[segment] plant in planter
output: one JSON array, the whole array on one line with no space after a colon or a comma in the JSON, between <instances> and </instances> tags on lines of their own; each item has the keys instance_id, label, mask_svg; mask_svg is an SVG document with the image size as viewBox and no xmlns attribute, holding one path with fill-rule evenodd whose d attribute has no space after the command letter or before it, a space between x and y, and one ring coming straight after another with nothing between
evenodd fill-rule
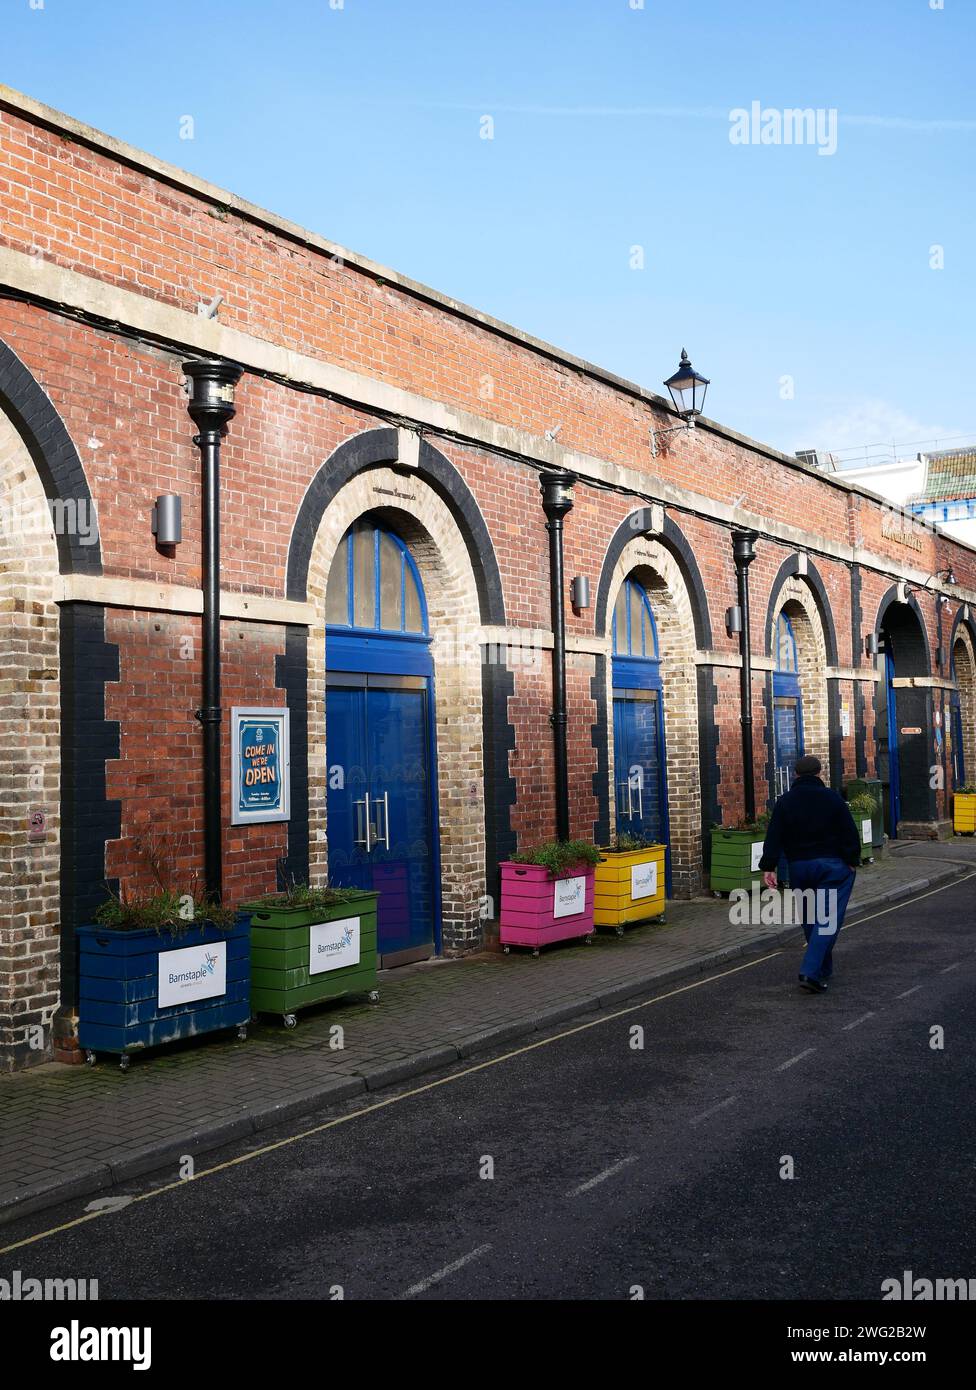
<instances>
[{"instance_id":1,"label":"plant in planter","mask_svg":"<svg viewBox=\"0 0 976 1390\"><path fill-rule=\"evenodd\" d=\"M592 937L594 926L594 870L601 858L601 851L589 842L553 840L518 854L501 865L501 903L500 938L506 955L512 945L532 947L533 955L538 956L543 945L556 941L581 937L588 942Z\"/></svg>"},{"instance_id":2,"label":"plant in planter","mask_svg":"<svg viewBox=\"0 0 976 1390\"><path fill-rule=\"evenodd\" d=\"M761 872L758 866L770 817L767 811L750 820L743 817L732 827L713 826L711 830L711 853L710 886L716 896L726 895L736 889L749 890L761 881Z\"/></svg>"},{"instance_id":3,"label":"plant in planter","mask_svg":"<svg viewBox=\"0 0 976 1390\"><path fill-rule=\"evenodd\" d=\"M882 855L884 843L884 820L882 806L882 783L878 779L856 778L847 783L844 788L844 794L860 834L862 845L862 864Z\"/></svg>"},{"instance_id":4,"label":"plant in planter","mask_svg":"<svg viewBox=\"0 0 976 1390\"><path fill-rule=\"evenodd\" d=\"M119 1055L121 1070L128 1070L131 1053L200 1034L235 1027L243 1040L250 1015L250 980L247 917L227 906L219 906L193 891L195 882L181 892L167 881L172 870L154 836L135 839L150 864L151 886L121 885L94 914L95 922L79 927L79 1041L91 1066L100 1051Z\"/></svg>"},{"instance_id":5,"label":"plant in planter","mask_svg":"<svg viewBox=\"0 0 976 1390\"><path fill-rule=\"evenodd\" d=\"M373 1003L379 1000L377 985L377 892L351 888L317 887L292 881L284 892L268 895L244 905L250 916L252 984L251 1004L255 1013L279 1013L286 1027L297 1026L296 1010L327 1000L365 992Z\"/></svg>"},{"instance_id":6,"label":"plant in planter","mask_svg":"<svg viewBox=\"0 0 976 1390\"><path fill-rule=\"evenodd\" d=\"M956 833L972 835L976 832L976 784L968 783L959 787L955 790L953 803L953 828Z\"/></svg>"},{"instance_id":7,"label":"plant in planter","mask_svg":"<svg viewBox=\"0 0 976 1390\"><path fill-rule=\"evenodd\" d=\"M870 791L862 790L848 797L848 806L859 832L862 846L861 863L873 862L875 855L875 826L881 815L880 803Z\"/></svg>"},{"instance_id":8,"label":"plant in planter","mask_svg":"<svg viewBox=\"0 0 976 1390\"><path fill-rule=\"evenodd\" d=\"M652 921L664 923L665 897L665 845L651 841L646 837L625 832L617 835L609 847L603 849L601 860L595 871L595 896L594 923L599 928L613 928L618 936L622 936L626 925Z\"/></svg>"}]
</instances>

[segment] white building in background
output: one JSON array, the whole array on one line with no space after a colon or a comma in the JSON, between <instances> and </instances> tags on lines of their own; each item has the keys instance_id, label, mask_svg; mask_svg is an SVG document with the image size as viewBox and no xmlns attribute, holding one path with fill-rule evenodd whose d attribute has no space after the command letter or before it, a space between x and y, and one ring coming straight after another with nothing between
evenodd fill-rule
<instances>
[{"instance_id":1,"label":"white building in background","mask_svg":"<svg viewBox=\"0 0 976 1390\"><path fill-rule=\"evenodd\" d=\"M798 457L827 471L838 473L845 480L870 490L893 504L903 507L956 538L976 547L976 445L966 448L918 453L914 459L895 459L848 467L836 455L810 451L798 451Z\"/></svg>"}]
</instances>

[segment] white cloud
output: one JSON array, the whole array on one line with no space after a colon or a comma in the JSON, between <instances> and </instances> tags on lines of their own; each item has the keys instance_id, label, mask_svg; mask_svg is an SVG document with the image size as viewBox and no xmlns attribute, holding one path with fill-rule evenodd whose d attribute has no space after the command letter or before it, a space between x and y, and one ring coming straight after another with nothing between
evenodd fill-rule
<instances>
[{"instance_id":1,"label":"white cloud","mask_svg":"<svg viewBox=\"0 0 976 1390\"><path fill-rule=\"evenodd\" d=\"M879 461L883 457L912 457L920 448L953 447L971 440L972 435L965 435L955 426L923 420L881 399L865 398L822 420L806 438L798 443L799 448L815 447L819 450L840 454L844 463Z\"/></svg>"}]
</instances>

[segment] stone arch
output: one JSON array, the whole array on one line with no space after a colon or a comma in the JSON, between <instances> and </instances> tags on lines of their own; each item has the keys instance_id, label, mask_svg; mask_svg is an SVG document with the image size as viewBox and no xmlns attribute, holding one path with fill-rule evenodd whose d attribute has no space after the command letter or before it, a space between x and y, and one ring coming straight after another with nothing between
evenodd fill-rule
<instances>
[{"instance_id":1,"label":"stone arch","mask_svg":"<svg viewBox=\"0 0 976 1390\"><path fill-rule=\"evenodd\" d=\"M309 636L307 664L309 878L313 882L325 882L328 872L327 781L330 762L325 719L326 644L325 601L328 579L340 542L354 522L367 515L395 532L407 544L417 564L425 590L433 643L438 788L441 805L450 807L450 814L440 816L441 927L444 954L459 954L481 943L480 901L486 890L486 799L490 793L482 735L484 712L481 653L483 596L465 537L449 504L427 478L414 472L406 489L402 473L376 462L335 489L322 513L309 553L305 593L317 614Z\"/></svg>"},{"instance_id":2,"label":"stone arch","mask_svg":"<svg viewBox=\"0 0 976 1390\"><path fill-rule=\"evenodd\" d=\"M305 494L292 532L287 562L286 597L304 602L313 547L325 511L346 484L364 470L395 464L398 456L398 433L392 428L370 429L342 443L320 467ZM393 480L394 492L406 492L409 481L420 477L441 499L452 514L468 555L476 586L481 620L487 624L505 625L505 609L500 573L486 522L472 494L455 466L427 440L420 440L418 467L400 471Z\"/></svg>"},{"instance_id":3,"label":"stone arch","mask_svg":"<svg viewBox=\"0 0 976 1390\"><path fill-rule=\"evenodd\" d=\"M57 410L34 377L9 346L0 341L0 412L11 422L32 462L49 506L61 573L102 574L101 550L94 504L79 455Z\"/></svg>"},{"instance_id":4,"label":"stone arch","mask_svg":"<svg viewBox=\"0 0 976 1390\"><path fill-rule=\"evenodd\" d=\"M702 797L699 764L699 727L697 680L695 656L700 628L696 628L695 609L682 565L661 537L635 536L631 527L628 536L618 549L614 564L604 570L600 585L603 607L603 631L608 631L607 613L611 613L621 586L629 578L640 584L648 594L658 631L666 747L666 769L673 892L676 897L689 897L701 889L703 872L702 835ZM609 747L609 778L604 790L611 817L615 817L615 778L612 721L604 720L604 736ZM606 676L605 709L612 709L612 672L608 661Z\"/></svg>"},{"instance_id":5,"label":"stone arch","mask_svg":"<svg viewBox=\"0 0 976 1390\"><path fill-rule=\"evenodd\" d=\"M897 757L900 804L897 824L892 824L894 800L891 796L886 806L886 828L889 834L912 836L929 834L928 827L937 817L937 797L930 770L939 762L934 745L934 706L932 686L915 682L932 676L932 657L927 625L916 596L899 583L889 588L880 602L875 627L880 650L886 654L882 664L882 680L876 685L876 736L879 758L879 775L893 787L894 753ZM897 717L894 747L888 745L888 683L886 678L887 654L891 657Z\"/></svg>"},{"instance_id":6,"label":"stone arch","mask_svg":"<svg viewBox=\"0 0 976 1390\"><path fill-rule=\"evenodd\" d=\"M45 487L34 461L34 452L0 401L0 687L5 710L14 718L17 737L0 746L0 784L4 789L0 810L0 1070L51 1057L53 1022L60 998L60 848L63 840L61 819L60 676L59 612L54 598L59 570L59 545ZM40 813L44 824L29 825L33 813Z\"/></svg>"},{"instance_id":7,"label":"stone arch","mask_svg":"<svg viewBox=\"0 0 976 1390\"><path fill-rule=\"evenodd\" d=\"M793 554L782 563L771 587L767 611L765 650L767 656L771 656L775 616L781 608L780 596L784 586L792 579L801 578L808 590L816 607L823 640L826 662L830 666L837 666L839 661L836 631L829 598L822 578L814 562L806 555Z\"/></svg>"},{"instance_id":8,"label":"stone arch","mask_svg":"<svg viewBox=\"0 0 976 1390\"><path fill-rule=\"evenodd\" d=\"M976 783L976 642L971 621L959 620L957 615L950 641L951 669L954 674L959 701L964 771L967 784ZM958 736L953 728L952 737Z\"/></svg>"},{"instance_id":9,"label":"stone arch","mask_svg":"<svg viewBox=\"0 0 976 1390\"><path fill-rule=\"evenodd\" d=\"M766 652L775 658L774 639L778 617L784 613L789 619L796 639L805 752L819 758L825 770L831 766L831 726L827 669L830 662L828 636L814 589L807 581L808 577L794 572L783 577L770 604L766 638ZM771 732L769 753L772 768L774 750Z\"/></svg>"},{"instance_id":10,"label":"stone arch","mask_svg":"<svg viewBox=\"0 0 976 1390\"><path fill-rule=\"evenodd\" d=\"M707 594L694 553L685 536L671 518L666 515L661 533L647 537L640 528L646 513L645 509L630 514L616 529L609 543L601 572L594 609L595 635L604 637L609 631L610 617L619 584L613 581L621 556L628 547L655 544L669 553L680 577L688 600L696 647L701 650L709 650L713 644Z\"/></svg>"}]
</instances>

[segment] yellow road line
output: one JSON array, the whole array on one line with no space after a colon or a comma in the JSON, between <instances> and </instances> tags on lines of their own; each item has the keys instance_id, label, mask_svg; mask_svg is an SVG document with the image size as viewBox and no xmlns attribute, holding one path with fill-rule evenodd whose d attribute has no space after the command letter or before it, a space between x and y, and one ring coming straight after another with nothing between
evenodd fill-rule
<instances>
[{"instance_id":1,"label":"yellow road line","mask_svg":"<svg viewBox=\"0 0 976 1390\"><path fill-rule=\"evenodd\" d=\"M781 948L730 969L687 984L573 1027L547 1038L540 1039L509 1052L424 1084L241 1155L194 1174L191 1178L180 1179L135 1196L124 1210L129 1211L135 1204L185 1187L190 1183L206 1178L370 1114L536 1050L703 986L755 967L783 953ZM100 1218L117 1214L109 1210L89 1213L1 1248L1 1256ZM974 872L914 898L903 900L853 923L851 929L976 877Z\"/></svg>"}]
</instances>

